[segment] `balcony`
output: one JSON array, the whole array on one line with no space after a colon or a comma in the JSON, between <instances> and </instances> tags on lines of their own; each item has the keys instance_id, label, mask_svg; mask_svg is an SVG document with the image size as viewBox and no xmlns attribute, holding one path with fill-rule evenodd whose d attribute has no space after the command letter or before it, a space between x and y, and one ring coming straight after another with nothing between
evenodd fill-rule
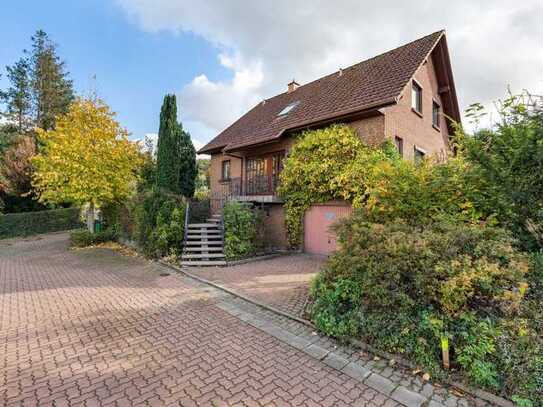
<instances>
[{"instance_id":1,"label":"balcony","mask_svg":"<svg viewBox=\"0 0 543 407\"><path fill-rule=\"evenodd\" d=\"M276 190L278 183L278 175L265 175L263 176L254 176L248 179L236 178L231 178L230 180L221 182L221 190L220 194L222 198L228 200L233 199L244 202L277 203L281 203L284 201L276 195Z\"/></svg>"}]
</instances>

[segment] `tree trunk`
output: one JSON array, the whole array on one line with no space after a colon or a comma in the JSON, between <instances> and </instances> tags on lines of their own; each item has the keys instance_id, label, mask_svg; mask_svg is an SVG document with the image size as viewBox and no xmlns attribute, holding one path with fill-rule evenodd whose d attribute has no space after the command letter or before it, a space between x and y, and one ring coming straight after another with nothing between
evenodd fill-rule
<instances>
[{"instance_id":1,"label":"tree trunk","mask_svg":"<svg viewBox=\"0 0 543 407\"><path fill-rule=\"evenodd\" d=\"M87 221L87 227L89 231L89 232L94 233L94 222L95 214L94 205L91 203L90 203L86 213Z\"/></svg>"}]
</instances>

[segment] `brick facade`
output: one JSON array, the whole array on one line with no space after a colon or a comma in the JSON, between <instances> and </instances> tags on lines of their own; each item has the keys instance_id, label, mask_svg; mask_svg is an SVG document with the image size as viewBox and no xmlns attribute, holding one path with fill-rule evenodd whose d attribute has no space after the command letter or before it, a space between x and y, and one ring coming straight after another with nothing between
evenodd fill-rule
<instances>
[{"instance_id":1,"label":"brick facade","mask_svg":"<svg viewBox=\"0 0 543 407\"><path fill-rule=\"evenodd\" d=\"M400 137L403 141L403 156L407 159L413 159L415 145L430 155L446 155L449 135L445 119L441 113L439 130L432 125L432 105L433 101L443 106L438 90L438 84L432 58L428 59L415 74L414 78L422 89L422 116L411 109L412 84L410 81L403 91L397 104L384 109L385 117L385 135L389 138Z\"/></svg>"},{"instance_id":2,"label":"brick facade","mask_svg":"<svg viewBox=\"0 0 543 407\"><path fill-rule=\"evenodd\" d=\"M401 94L398 103L379 110L372 116L347 122L367 144L375 146L380 144L387 138L392 140L396 137L402 138L403 148L403 157L407 159L413 159L415 146L429 155L447 156L449 132L445 119L441 113L439 130L432 125L432 107L433 101L443 106L439 91L439 86L431 55L416 72L413 78L422 89L422 115L412 110L411 104L412 82L408 82ZM219 195L222 187L221 179L221 164L223 160L231 160L231 178L245 178L245 158L257 156L269 153L283 151L287 154L294 141L293 137L287 135L278 141L253 148L248 148L244 151L238 152L233 156L221 153L212 154L210 171L212 196ZM268 247L283 248L287 246L287 237L284 222L285 215L282 204L265 204L265 236ZM213 204L216 213L219 207Z\"/></svg>"}]
</instances>

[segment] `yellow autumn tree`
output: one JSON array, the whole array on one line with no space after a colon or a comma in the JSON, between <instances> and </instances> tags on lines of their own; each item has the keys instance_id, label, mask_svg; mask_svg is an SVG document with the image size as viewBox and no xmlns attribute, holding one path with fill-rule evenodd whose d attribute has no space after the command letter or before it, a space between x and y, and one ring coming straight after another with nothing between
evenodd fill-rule
<instances>
[{"instance_id":1,"label":"yellow autumn tree","mask_svg":"<svg viewBox=\"0 0 543 407\"><path fill-rule=\"evenodd\" d=\"M128 140L128 134L115 119L115 115L104 102L78 99L71 106L67 114L57 117L55 129L47 131L37 129L38 140L41 145L40 152L33 160L35 170L33 176L32 183L42 202L58 203L69 202L80 205L88 205L87 225L91 231L95 208L109 202L126 198L129 194L137 178L137 168L142 164L142 156L138 145Z\"/></svg>"}]
</instances>

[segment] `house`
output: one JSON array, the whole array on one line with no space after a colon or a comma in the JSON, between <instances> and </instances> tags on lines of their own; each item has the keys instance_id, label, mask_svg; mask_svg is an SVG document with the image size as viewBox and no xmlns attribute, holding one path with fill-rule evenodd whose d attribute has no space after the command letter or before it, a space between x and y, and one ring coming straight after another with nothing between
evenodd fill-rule
<instances>
[{"instance_id":1,"label":"house","mask_svg":"<svg viewBox=\"0 0 543 407\"><path fill-rule=\"evenodd\" d=\"M339 122L351 125L365 142L373 145L380 144L386 138L393 140L403 157L415 160L427 154L446 154L452 127L451 119L460 123L460 115L450 61L445 31L439 31L387 52L303 85L291 81L285 92L259 103L202 148L198 152L211 155L210 171L212 204L213 211L218 212L225 199L235 199L261 205L267 215L265 220L267 241L273 246L284 247L286 242L282 201L275 192L282 167L282 161L294 141L294 135L301 130L320 127ZM329 203L323 207L312 208L306 216L304 237L306 251L326 253L335 248L334 237L326 231L326 226L349 211L340 203Z\"/></svg>"}]
</instances>

